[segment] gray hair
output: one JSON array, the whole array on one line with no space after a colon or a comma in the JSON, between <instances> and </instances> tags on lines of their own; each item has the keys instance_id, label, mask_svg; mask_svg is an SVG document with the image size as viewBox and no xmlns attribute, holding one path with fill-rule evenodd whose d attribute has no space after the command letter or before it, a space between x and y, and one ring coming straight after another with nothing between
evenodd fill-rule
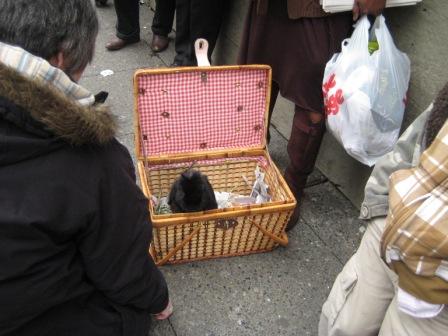
<instances>
[{"instance_id":1,"label":"gray hair","mask_svg":"<svg viewBox=\"0 0 448 336\"><path fill-rule=\"evenodd\" d=\"M93 59L95 41L98 30L98 21L95 10L90 0L0 0L0 41L9 44L18 46L37 56L48 60L60 52L64 55L67 67L65 70L69 75L83 69Z\"/></svg>"}]
</instances>

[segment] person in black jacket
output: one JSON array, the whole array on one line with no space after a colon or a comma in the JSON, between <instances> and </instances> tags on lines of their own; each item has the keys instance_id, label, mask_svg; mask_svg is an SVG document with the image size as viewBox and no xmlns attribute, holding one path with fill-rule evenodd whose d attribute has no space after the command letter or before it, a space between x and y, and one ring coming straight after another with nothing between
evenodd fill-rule
<instances>
[{"instance_id":1,"label":"person in black jacket","mask_svg":"<svg viewBox=\"0 0 448 336\"><path fill-rule=\"evenodd\" d=\"M92 57L98 26L96 14L89 0L1 0L0 8L0 335L109 335L148 335L151 313L158 319L168 318L171 310L166 282L148 252L152 229L147 208L148 202L136 184L132 160L127 150L115 138L115 121L108 108L95 102L94 96L76 83Z\"/></svg>"}]
</instances>

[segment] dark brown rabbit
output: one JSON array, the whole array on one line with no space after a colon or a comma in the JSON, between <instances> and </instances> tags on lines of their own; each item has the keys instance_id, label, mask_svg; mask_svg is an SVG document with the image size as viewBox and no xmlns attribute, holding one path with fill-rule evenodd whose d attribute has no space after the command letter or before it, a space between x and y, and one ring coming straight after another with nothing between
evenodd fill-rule
<instances>
[{"instance_id":1,"label":"dark brown rabbit","mask_svg":"<svg viewBox=\"0 0 448 336\"><path fill-rule=\"evenodd\" d=\"M170 206L173 213L186 212L192 212L209 210L217 208L217 203L213 189L207 177L196 170L190 168L183 173L181 175L174 183L168 197L168 203Z\"/></svg>"}]
</instances>

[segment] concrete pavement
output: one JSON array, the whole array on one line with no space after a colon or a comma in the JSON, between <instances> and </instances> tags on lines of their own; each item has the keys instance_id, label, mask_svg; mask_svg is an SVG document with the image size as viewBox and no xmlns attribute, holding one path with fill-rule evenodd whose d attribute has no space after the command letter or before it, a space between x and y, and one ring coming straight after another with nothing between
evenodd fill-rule
<instances>
[{"instance_id":1,"label":"concrete pavement","mask_svg":"<svg viewBox=\"0 0 448 336\"><path fill-rule=\"evenodd\" d=\"M236 335L316 335L320 309L338 272L356 248L364 229L363 222L357 219L358 212L341 193L316 170L304 198L300 222L289 235L290 243L287 248L277 248L274 252L226 259L219 259L173 266L165 266L161 268L167 279L175 309L174 315L167 321L153 323L151 335L165 336ZM149 49L151 34L150 27L153 14L147 6L141 5L142 41L120 51L108 52L103 46L114 35L115 13L111 3L108 7L97 9L101 25L97 45L96 57L80 83L95 93L102 90L110 92L108 101L120 122L119 140L127 146L132 155L134 154L132 76L136 69L148 67L163 67L169 65L174 57L174 41L165 52L154 56ZM275 128L275 123L271 128L272 139L269 147L270 153L281 169L287 165L286 140ZM114 74L104 78L100 73L104 70L112 70Z\"/></svg>"}]
</instances>

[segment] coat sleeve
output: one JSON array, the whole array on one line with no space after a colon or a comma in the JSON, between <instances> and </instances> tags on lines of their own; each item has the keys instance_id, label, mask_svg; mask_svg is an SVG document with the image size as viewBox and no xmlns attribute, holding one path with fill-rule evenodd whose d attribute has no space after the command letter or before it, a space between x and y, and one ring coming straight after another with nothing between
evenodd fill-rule
<instances>
[{"instance_id":1,"label":"coat sleeve","mask_svg":"<svg viewBox=\"0 0 448 336\"><path fill-rule=\"evenodd\" d=\"M377 163L365 187L364 200L361 206L361 210L360 219L368 219L381 216L386 216L388 211L389 189L389 178L392 173L401 169L408 169L417 165L420 155L422 151L421 146L423 140L425 125L432 108L432 103L406 130L400 137L392 151L382 157Z\"/></svg>"},{"instance_id":2,"label":"coat sleeve","mask_svg":"<svg viewBox=\"0 0 448 336\"><path fill-rule=\"evenodd\" d=\"M155 314L164 310L168 303L168 289L162 273L158 269L149 253L149 246L152 235L152 226L149 218L148 207L148 201L135 183L135 171L128 151L115 140L112 145L108 146L99 156L101 167L96 210L89 221L89 225L79 237L79 246L85 266L87 276L97 289L112 301L117 304L145 310Z\"/></svg>"}]
</instances>

